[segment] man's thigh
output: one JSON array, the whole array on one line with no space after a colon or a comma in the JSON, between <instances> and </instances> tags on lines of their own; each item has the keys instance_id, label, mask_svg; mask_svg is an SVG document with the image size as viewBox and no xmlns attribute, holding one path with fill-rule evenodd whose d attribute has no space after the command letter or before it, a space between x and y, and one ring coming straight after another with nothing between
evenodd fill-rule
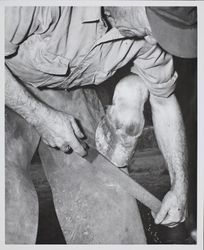
<instances>
[{"instance_id":1,"label":"man's thigh","mask_svg":"<svg viewBox=\"0 0 204 250\"><path fill-rule=\"evenodd\" d=\"M39 143L39 137L36 131L22 118L14 112L7 108L6 107L5 120L5 171L5 228L6 244L34 244L36 239L38 220L38 201L36 192L28 172L28 168L34 153Z\"/></svg>"},{"instance_id":2,"label":"man's thigh","mask_svg":"<svg viewBox=\"0 0 204 250\"><path fill-rule=\"evenodd\" d=\"M44 144L40 142L39 152L45 172L51 188L56 211L63 233L68 244L145 244L146 242L142 223L135 199L128 194L118 185L113 181L112 183L110 178L114 179L114 176L104 175L101 164L106 164L106 160L97 165L91 164L85 159L80 157L74 153L68 155L58 150L48 147Z\"/></svg>"},{"instance_id":3,"label":"man's thigh","mask_svg":"<svg viewBox=\"0 0 204 250\"><path fill-rule=\"evenodd\" d=\"M116 185L110 185L110 182L101 182L99 177L101 173L100 166L96 166L88 162L74 153L68 155L55 149L53 149L41 143L39 148L39 152L45 172L52 190L53 197L57 215L67 243L79 243L123 244L141 244L146 242L144 234L143 228L136 201L123 190ZM35 91L36 95L48 104L59 110L69 113L78 119L80 125L86 136L88 144L95 147L94 136L97 125L104 113L104 111L95 91L92 89L83 90L80 89L70 92L47 90L38 93ZM102 164L106 165L106 160Z\"/></svg>"}]
</instances>

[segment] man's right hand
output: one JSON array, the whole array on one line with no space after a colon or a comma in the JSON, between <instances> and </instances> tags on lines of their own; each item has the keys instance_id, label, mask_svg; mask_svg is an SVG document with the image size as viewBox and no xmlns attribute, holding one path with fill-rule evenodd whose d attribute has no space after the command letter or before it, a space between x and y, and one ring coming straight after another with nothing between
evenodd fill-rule
<instances>
[{"instance_id":1,"label":"man's right hand","mask_svg":"<svg viewBox=\"0 0 204 250\"><path fill-rule=\"evenodd\" d=\"M6 105L23 117L26 121L34 126L42 138L45 143L52 147L57 147L63 151L67 153L69 146L77 153L81 156L85 156L86 152L85 148L86 144L79 141L84 137L77 124L75 119L70 115L66 113L53 109L45 104L41 102L37 99L14 77L6 66L5 69L6 82L5 87L5 95ZM81 145L84 144L84 146Z\"/></svg>"},{"instance_id":2,"label":"man's right hand","mask_svg":"<svg viewBox=\"0 0 204 250\"><path fill-rule=\"evenodd\" d=\"M81 156L85 156L86 154L86 150L79 141L80 138L81 140L84 136L82 132L80 130L74 117L66 113L52 109L48 108L46 114L43 118L39 120L39 124L35 126L43 141L48 145L52 147L56 147L63 151L64 152L66 152L71 148L78 154Z\"/></svg>"}]
</instances>

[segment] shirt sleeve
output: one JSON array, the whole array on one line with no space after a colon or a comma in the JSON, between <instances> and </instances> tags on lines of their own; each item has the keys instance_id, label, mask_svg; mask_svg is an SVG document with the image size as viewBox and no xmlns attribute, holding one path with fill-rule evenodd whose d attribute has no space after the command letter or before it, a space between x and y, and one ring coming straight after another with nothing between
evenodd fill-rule
<instances>
[{"instance_id":1,"label":"shirt sleeve","mask_svg":"<svg viewBox=\"0 0 204 250\"><path fill-rule=\"evenodd\" d=\"M34 33L43 33L50 29L54 29L55 26L59 18L60 12L60 7L54 7L40 6L36 7L30 6L29 7L23 6L19 7L6 7L5 10L5 56L9 56L13 54L17 51L18 47L26 38Z\"/></svg>"},{"instance_id":2,"label":"shirt sleeve","mask_svg":"<svg viewBox=\"0 0 204 250\"><path fill-rule=\"evenodd\" d=\"M19 44L24 40L26 39L26 37L32 33L32 28L31 30L34 14L35 16L36 7L6 7L5 10L5 56L9 56L15 53L17 49Z\"/></svg>"},{"instance_id":3,"label":"shirt sleeve","mask_svg":"<svg viewBox=\"0 0 204 250\"><path fill-rule=\"evenodd\" d=\"M147 42L146 46L141 49L137 56L131 69L132 72L140 76L144 81L147 87L151 94L162 97L167 97L171 95L174 91L176 86L177 72L175 72L173 64L173 60L172 56L164 51L156 44L148 44Z\"/></svg>"}]
</instances>

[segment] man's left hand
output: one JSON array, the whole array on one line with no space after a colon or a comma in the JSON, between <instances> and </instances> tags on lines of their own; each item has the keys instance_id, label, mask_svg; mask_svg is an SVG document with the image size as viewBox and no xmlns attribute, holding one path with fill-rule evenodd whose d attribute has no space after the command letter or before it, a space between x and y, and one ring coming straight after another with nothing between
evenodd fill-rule
<instances>
[{"instance_id":1,"label":"man's left hand","mask_svg":"<svg viewBox=\"0 0 204 250\"><path fill-rule=\"evenodd\" d=\"M181 192L175 191L170 190L165 196L163 199L160 210L156 215L152 211L152 215L154 218L155 224L159 224L170 227L174 227L178 225L180 223L185 221L186 213L186 194Z\"/></svg>"}]
</instances>

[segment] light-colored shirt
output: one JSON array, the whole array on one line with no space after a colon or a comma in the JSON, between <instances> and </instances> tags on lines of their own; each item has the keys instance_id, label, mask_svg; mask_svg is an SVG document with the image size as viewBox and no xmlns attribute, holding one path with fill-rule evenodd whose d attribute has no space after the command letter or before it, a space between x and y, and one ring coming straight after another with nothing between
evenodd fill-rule
<instances>
[{"instance_id":1,"label":"light-colored shirt","mask_svg":"<svg viewBox=\"0 0 204 250\"><path fill-rule=\"evenodd\" d=\"M83 86L93 84L100 84L110 77L119 69L132 60L133 64L131 68L132 72L139 75L144 81L147 87L152 94L159 96L167 97L174 91L177 74L174 70L172 56L162 50L156 43L149 43L148 34L143 38L124 38L116 28L109 29L101 14L101 7L6 7L5 51L6 63L12 72L22 81L37 87L43 87L67 89L78 86Z\"/></svg>"}]
</instances>

